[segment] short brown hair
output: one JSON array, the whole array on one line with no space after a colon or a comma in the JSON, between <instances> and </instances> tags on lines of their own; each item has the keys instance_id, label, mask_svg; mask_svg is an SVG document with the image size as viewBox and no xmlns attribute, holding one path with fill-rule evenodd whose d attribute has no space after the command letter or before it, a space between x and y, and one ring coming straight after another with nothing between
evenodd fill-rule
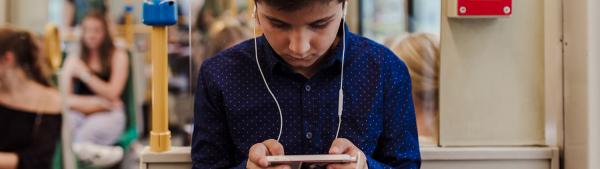
<instances>
[{"instance_id":1,"label":"short brown hair","mask_svg":"<svg viewBox=\"0 0 600 169\"><path fill-rule=\"evenodd\" d=\"M302 8L317 2L322 3L328 3L335 0L255 0L255 3L265 2L266 4L275 8L279 10L292 11L294 11ZM336 0L340 3L342 3L346 1L347 0Z\"/></svg>"}]
</instances>

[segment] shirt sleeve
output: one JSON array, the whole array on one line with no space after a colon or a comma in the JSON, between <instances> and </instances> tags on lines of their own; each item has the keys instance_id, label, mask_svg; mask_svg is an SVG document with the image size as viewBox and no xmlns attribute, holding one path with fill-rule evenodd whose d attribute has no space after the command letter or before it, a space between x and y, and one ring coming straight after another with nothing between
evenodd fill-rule
<instances>
[{"instance_id":1,"label":"shirt sleeve","mask_svg":"<svg viewBox=\"0 0 600 169\"><path fill-rule=\"evenodd\" d=\"M223 106L222 95L212 80L210 73L205 63L201 68L198 79L197 94L195 98L195 106L194 127L192 139L192 145L191 150L193 167L194 169L217 168L231 168L243 165L245 168L245 162L236 162L234 155L234 147L228 129L225 112Z\"/></svg>"},{"instance_id":2,"label":"shirt sleeve","mask_svg":"<svg viewBox=\"0 0 600 169\"><path fill-rule=\"evenodd\" d=\"M394 55L390 54L393 58L388 65L387 72L388 80L385 87L384 104L384 130L378 141L378 145L373 155L368 157L367 162L370 169L388 168L405 169L419 169L421 163L415 114L413 102L410 76L406 65Z\"/></svg>"}]
</instances>

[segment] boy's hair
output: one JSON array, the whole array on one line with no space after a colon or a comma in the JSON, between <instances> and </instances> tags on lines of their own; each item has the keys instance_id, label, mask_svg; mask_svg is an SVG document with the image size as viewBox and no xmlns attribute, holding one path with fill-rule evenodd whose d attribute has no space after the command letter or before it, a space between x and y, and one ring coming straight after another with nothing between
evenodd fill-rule
<instances>
[{"instance_id":1,"label":"boy's hair","mask_svg":"<svg viewBox=\"0 0 600 169\"><path fill-rule=\"evenodd\" d=\"M311 5L315 3L328 3L332 1L337 1L341 3L345 2L347 0L255 0L255 3L259 3L263 2L266 4L279 10L292 11L298 10L309 5Z\"/></svg>"}]
</instances>

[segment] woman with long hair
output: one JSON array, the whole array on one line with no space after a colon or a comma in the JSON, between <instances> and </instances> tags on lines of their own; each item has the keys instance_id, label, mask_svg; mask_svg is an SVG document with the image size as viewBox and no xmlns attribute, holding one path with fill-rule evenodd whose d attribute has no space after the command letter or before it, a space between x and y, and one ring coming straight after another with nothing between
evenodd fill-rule
<instances>
[{"instance_id":1,"label":"woman with long hair","mask_svg":"<svg viewBox=\"0 0 600 169\"><path fill-rule=\"evenodd\" d=\"M39 169L50 168L57 140L59 139L61 130L61 99L58 91L51 86L40 58L39 49L32 35L27 31L8 28L0 28L0 129L4 132L0 138L0 168L24 168Z\"/></svg>"},{"instance_id":2,"label":"woman with long hair","mask_svg":"<svg viewBox=\"0 0 600 169\"><path fill-rule=\"evenodd\" d=\"M80 51L68 57L65 62L63 79L66 85L68 99L67 103L70 109L69 118L72 122L73 150L80 159L89 161L93 164L99 166L110 166L121 159L123 151L120 147L111 146L118 140L125 127L126 119L121 96L127 81L129 60L125 51L116 48L110 35L108 23L102 14L95 12L91 12L83 19Z\"/></svg>"}]
</instances>

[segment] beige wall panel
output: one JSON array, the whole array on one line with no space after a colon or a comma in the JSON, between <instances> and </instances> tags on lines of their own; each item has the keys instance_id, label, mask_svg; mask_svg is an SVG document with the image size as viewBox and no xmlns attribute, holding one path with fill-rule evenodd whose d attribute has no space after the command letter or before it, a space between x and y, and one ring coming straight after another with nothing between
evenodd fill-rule
<instances>
[{"instance_id":1,"label":"beige wall panel","mask_svg":"<svg viewBox=\"0 0 600 169\"><path fill-rule=\"evenodd\" d=\"M564 1L564 9L565 21L564 25L565 33L565 79L565 137L564 154L565 168L590 169L600 168L600 123L600 31L600 22L598 19L600 16L600 12L597 8L600 3L596 0L580 0L578 1Z\"/></svg>"},{"instance_id":2,"label":"beige wall panel","mask_svg":"<svg viewBox=\"0 0 600 169\"><path fill-rule=\"evenodd\" d=\"M533 145L544 144L544 14L544 0L513 1L513 13L511 17L491 19L448 19L446 9L447 1L442 0L441 54L440 141L441 146L454 146Z\"/></svg>"},{"instance_id":3,"label":"beige wall panel","mask_svg":"<svg viewBox=\"0 0 600 169\"><path fill-rule=\"evenodd\" d=\"M592 151L590 154L590 159L595 159L592 160L590 165L593 168L600 168L600 99L600 10L596 9L600 6L600 1L596 0L592 0L588 6L589 14L589 18L590 25L589 30L594 30L590 32L590 38L589 44L590 50L590 63L590 93L592 93L590 97L590 122L591 126L590 127L591 130L590 135L591 140L589 141L592 143L590 148Z\"/></svg>"},{"instance_id":4,"label":"beige wall panel","mask_svg":"<svg viewBox=\"0 0 600 169\"><path fill-rule=\"evenodd\" d=\"M589 76L588 67L588 31L587 0L581 1L574 1L564 4L565 8L565 95L565 166L568 168L587 169L591 169L589 165L590 161L589 156L589 125L588 120L589 116L588 111L589 111L588 74Z\"/></svg>"}]
</instances>

